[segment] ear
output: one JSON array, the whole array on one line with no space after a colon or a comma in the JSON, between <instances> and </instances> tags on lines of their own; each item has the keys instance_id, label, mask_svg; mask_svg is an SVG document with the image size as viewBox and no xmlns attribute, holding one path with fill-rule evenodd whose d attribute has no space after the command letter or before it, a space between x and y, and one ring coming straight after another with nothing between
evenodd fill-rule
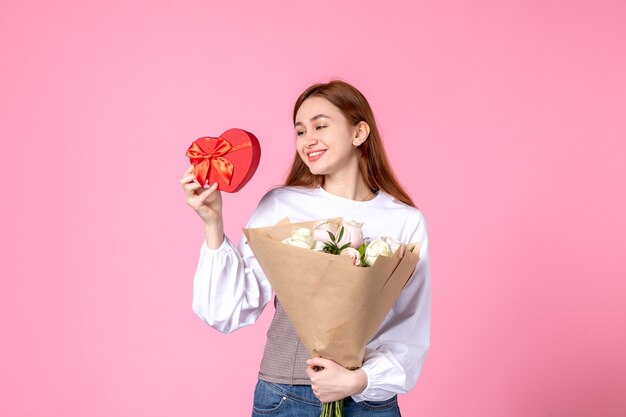
<instances>
[{"instance_id":1,"label":"ear","mask_svg":"<svg viewBox=\"0 0 626 417\"><path fill-rule=\"evenodd\" d=\"M370 129L369 125L365 121L361 121L356 125L355 129L353 141L353 145L358 147L369 137Z\"/></svg>"}]
</instances>

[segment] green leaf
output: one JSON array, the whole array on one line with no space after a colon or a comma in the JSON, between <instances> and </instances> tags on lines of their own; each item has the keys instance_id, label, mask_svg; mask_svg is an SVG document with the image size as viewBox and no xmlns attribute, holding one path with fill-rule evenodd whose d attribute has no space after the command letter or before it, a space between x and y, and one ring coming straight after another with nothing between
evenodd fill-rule
<instances>
[{"instance_id":1,"label":"green leaf","mask_svg":"<svg viewBox=\"0 0 626 417\"><path fill-rule=\"evenodd\" d=\"M337 245L333 242L327 242L324 247L324 252L332 254L339 254Z\"/></svg>"},{"instance_id":2,"label":"green leaf","mask_svg":"<svg viewBox=\"0 0 626 417\"><path fill-rule=\"evenodd\" d=\"M331 240L331 241L335 242L336 240L335 235L329 231L328 232L329 236L330 234Z\"/></svg>"},{"instance_id":3,"label":"green leaf","mask_svg":"<svg viewBox=\"0 0 626 417\"><path fill-rule=\"evenodd\" d=\"M344 228L345 227L341 226L339 236L337 240L338 242L341 241L342 238L344 233Z\"/></svg>"},{"instance_id":4,"label":"green leaf","mask_svg":"<svg viewBox=\"0 0 626 417\"><path fill-rule=\"evenodd\" d=\"M350 246L350 242L349 242L345 244L340 248L339 249L340 252L345 249L349 247Z\"/></svg>"},{"instance_id":5,"label":"green leaf","mask_svg":"<svg viewBox=\"0 0 626 417\"><path fill-rule=\"evenodd\" d=\"M358 251L362 258L364 255L366 247L365 244L361 244L361 246L359 246Z\"/></svg>"}]
</instances>

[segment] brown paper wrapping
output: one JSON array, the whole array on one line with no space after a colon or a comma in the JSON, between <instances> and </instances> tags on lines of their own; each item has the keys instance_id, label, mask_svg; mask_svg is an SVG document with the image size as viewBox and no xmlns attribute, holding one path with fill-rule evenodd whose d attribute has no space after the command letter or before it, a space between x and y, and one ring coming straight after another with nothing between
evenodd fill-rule
<instances>
[{"instance_id":1,"label":"brown paper wrapping","mask_svg":"<svg viewBox=\"0 0 626 417\"><path fill-rule=\"evenodd\" d=\"M308 350L311 357L320 356L334 361L349 369L356 369L362 365L366 344L375 334L411 276L419 260L419 245L415 243L401 246L392 257L380 256L371 267L356 267L349 256L340 256L296 247L280 243L283 239L291 236L293 230L304 227L313 231L316 221L292 223L286 218L273 227L242 229L252 250L300 338ZM406 249L414 247L413 252Z\"/></svg>"}]
</instances>

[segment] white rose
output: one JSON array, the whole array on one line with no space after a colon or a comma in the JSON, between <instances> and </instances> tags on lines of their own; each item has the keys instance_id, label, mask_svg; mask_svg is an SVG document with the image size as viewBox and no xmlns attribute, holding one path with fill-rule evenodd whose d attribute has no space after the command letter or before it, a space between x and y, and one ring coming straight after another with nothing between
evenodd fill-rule
<instances>
[{"instance_id":1,"label":"white rose","mask_svg":"<svg viewBox=\"0 0 626 417\"><path fill-rule=\"evenodd\" d=\"M313 247L314 239L313 241L313 236L310 230L306 228L300 228L298 229L297 229L292 232L291 239L301 241L305 243L309 249Z\"/></svg>"},{"instance_id":2,"label":"white rose","mask_svg":"<svg viewBox=\"0 0 626 417\"><path fill-rule=\"evenodd\" d=\"M355 249L351 247L349 247L341 251L340 255L343 256L350 256L352 259L354 265L359 266L360 264L360 253Z\"/></svg>"},{"instance_id":3,"label":"white rose","mask_svg":"<svg viewBox=\"0 0 626 417\"><path fill-rule=\"evenodd\" d=\"M387 243L381 239L375 239L366 247L365 252L365 262L368 266L372 266L378 257L379 256L392 256L392 252L388 243Z\"/></svg>"},{"instance_id":4,"label":"white rose","mask_svg":"<svg viewBox=\"0 0 626 417\"><path fill-rule=\"evenodd\" d=\"M306 249L311 249L311 245L310 247L305 241L299 239L295 239L291 237L290 238L286 238L281 242L292 246L300 247Z\"/></svg>"},{"instance_id":5,"label":"white rose","mask_svg":"<svg viewBox=\"0 0 626 417\"><path fill-rule=\"evenodd\" d=\"M390 249L393 255L397 250L401 246L402 242L399 241L390 237L382 237L383 241L387 243L390 247Z\"/></svg>"},{"instance_id":6,"label":"white rose","mask_svg":"<svg viewBox=\"0 0 626 417\"><path fill-rule=\"evenodd\" d=\"M313 245L312 250L320 252L323 252L323 250L325 246L325 242L324 242L317 240L315 240Z\"/></svg>"}]
</instances>

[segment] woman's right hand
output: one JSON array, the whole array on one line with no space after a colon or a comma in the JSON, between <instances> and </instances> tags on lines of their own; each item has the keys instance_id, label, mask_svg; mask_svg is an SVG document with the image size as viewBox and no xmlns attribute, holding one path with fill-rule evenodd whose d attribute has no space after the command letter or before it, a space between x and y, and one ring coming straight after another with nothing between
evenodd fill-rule
<instances>
[{"instance_id":1,"label":"woman's right hand","mask_svg":"<svg viewBox=\"0 0 626 417\"><path fill-rule=\"evenodd\" d=\"M208 189L204 189L195 179L193 172L193 164L185 172L180 182L186 195L187 204L193 208L202 219L206 225L217 224L222 223L222 200L220 191L219 191L217 182L211 185Z\"/></svg>"}]
</instances>

